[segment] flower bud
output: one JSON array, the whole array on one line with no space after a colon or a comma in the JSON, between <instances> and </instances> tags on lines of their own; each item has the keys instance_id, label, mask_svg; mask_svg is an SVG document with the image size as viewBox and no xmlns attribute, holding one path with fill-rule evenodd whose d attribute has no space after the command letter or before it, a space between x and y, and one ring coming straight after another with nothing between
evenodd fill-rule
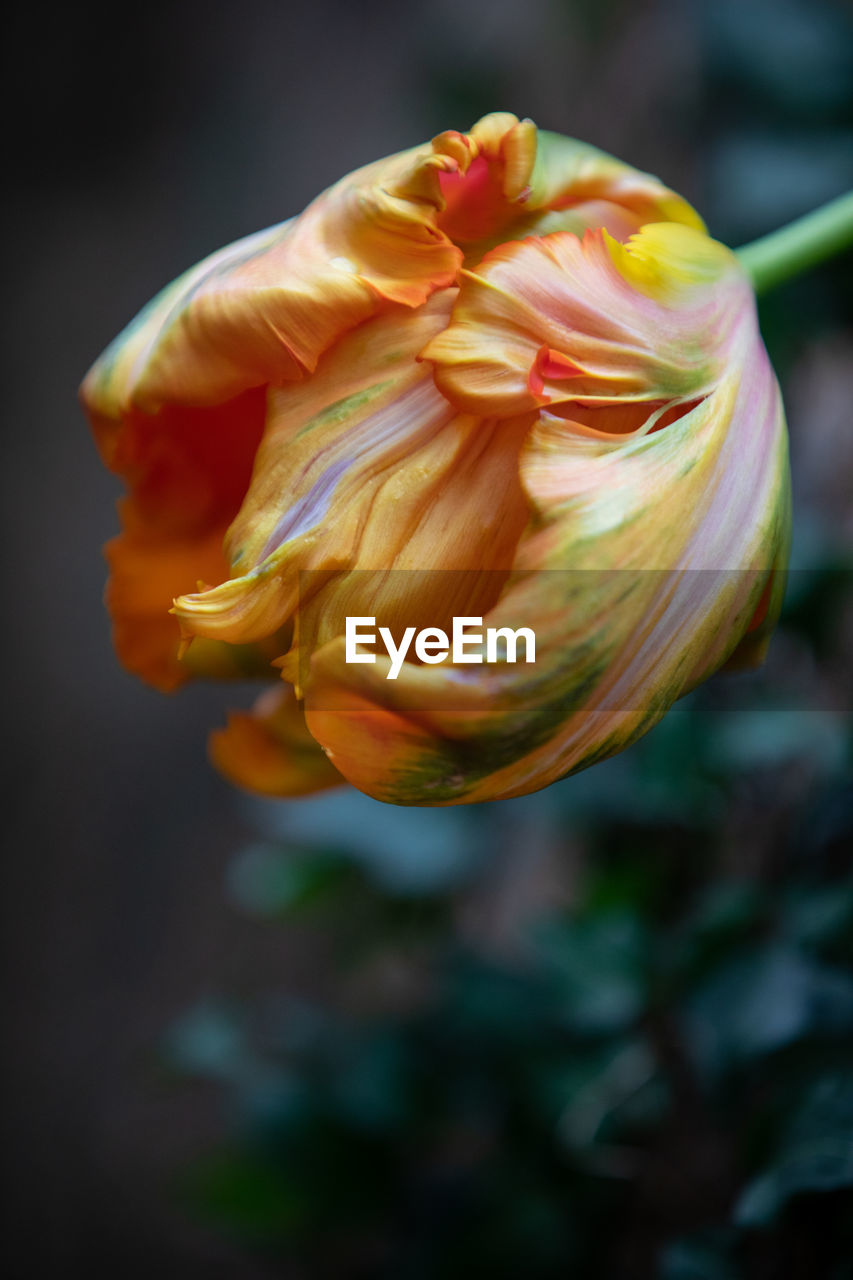
<instances>
[{"instance_id":1,"label":"flower bud","mask_svg":"<svg viewBox=\"0 0 853 1280\"><path fill-rule=\"evenodd\" d=\"M752 288L732 252L708 237L697 213L655 179L583 145L498 112L473 127L361 169L323 193L300 216L215 254L162 292L95 364L81 390L104 459L128 484L121 535L109 545L109 605L124 665L161 689L173 689L190 676L266 676L276 682L251 714L239 713L211 739L213 760L233 781L268 794L295 795L346 780L379 799L404 804L448 804L523 795L624 748L659 720L674 700L732 658L760 659L779 609L790 532L787 443L780 395L758 331ZM347 661L347 618L372 618L389 638L410 635L406 653ZM482 619L483 642L445 653L434 639L461 618ZM516 661L486 641L525 628L535 635L535 661Z\"/></svg>"}]
</instances>

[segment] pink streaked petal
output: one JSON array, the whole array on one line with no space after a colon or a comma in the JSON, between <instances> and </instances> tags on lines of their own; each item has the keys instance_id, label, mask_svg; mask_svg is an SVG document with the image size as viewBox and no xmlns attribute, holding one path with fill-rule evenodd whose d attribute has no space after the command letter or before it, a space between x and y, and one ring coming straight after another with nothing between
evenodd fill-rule
<instances>
[{"instance_id":1,"label":"pink streaked petal","mask_svg":"<svg viewBox=\"0 0 853 1280\"><path fill-rule=\"evenodd\" d=\"M566 232L512 242L490 252L476 270L462 272L462 285L449 327L428 345L421 357L434 362L437 385L459 409L483 414L514 415L542 405L573 401L588 405L698 397L714 384L736 311L731 298L744 285L733 255L699 232L675 223L659 229L645 228L622 247L604 231L587 232L582 240ZM701 266L693 274L681 268L685 241ZM680 257L668 253L670 240L677 241Z\"/></svg>"},{"instance_id":2,"label":"pink streaked petal","mask_svg":"<svg viewBox=\"0 0 853 1280\"><path fill-rule=\"evenodd\" d=\"M654 724L680 695L725 663L745 636L765 635L779 612L779 568L787 559L790 509L786 435L779 391L757 331L754 306L734 292L724 371L708 394L658 432L606 438L579 436L572 423L544 415L531 431L521 457L521 476L535 513L519 544L513 574L483 626L534 626L537 640L536 665L419 668L405 663L396 682L386 681L384 666L352 668L343 663L337 639L315 654L305 694L307 723L349 781L379 799L402 804L453 804L523 795L624 748ZM768 609L756 632L749 631L765 601Z\"/></svg>"}]
</instances>

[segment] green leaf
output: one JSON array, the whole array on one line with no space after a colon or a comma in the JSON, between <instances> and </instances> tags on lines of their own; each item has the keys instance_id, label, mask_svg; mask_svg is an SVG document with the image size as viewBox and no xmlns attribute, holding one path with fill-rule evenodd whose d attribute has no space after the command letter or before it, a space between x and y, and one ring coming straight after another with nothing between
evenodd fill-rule
<instances>
[{"instance_id":1,"label":"green leaf","mask_svg":"<svg viewBox=\"0 0 853 1280\"><path fill-rule=\"evenodd\" d=\"M627 912L616 911L579 919L565 918L539 927L533 935L541 956L550 975L564 1024L583 1034L606 1034L627 1028L641 1015L646 1003L648 983L645 959L645 935L637 918Z\"/></svg>"},{"instance_id":2,"label":"green leaf","mask_svg":"<svg viewBox=\"0 0 853 1280\"><path fill-rule=\"evenodd\" d=\"M853 1078L849 1074L824 1077L815 1084L795 1116L771 1166L746 1186L734 1211L734 1221L741 1227L759 1227L771 1223L789 1199L800 1194L832 1191L853 1185Z\"/></svg>"},{"instance_id":3,"label":"green leaf","mask_svg":"<svg viewBox=\"0 0 853 1280\"><path fill-rule=\"evenodd\" d=\"M818 965L792 948L776 942L739 954L714 973L689 999L685 1019L688 1043L700 1066L711 1075L741 1061L772 1052L808 1034L837 1034L853 1030L853 977L842 971Z\"/></svg>"}]
</instances>

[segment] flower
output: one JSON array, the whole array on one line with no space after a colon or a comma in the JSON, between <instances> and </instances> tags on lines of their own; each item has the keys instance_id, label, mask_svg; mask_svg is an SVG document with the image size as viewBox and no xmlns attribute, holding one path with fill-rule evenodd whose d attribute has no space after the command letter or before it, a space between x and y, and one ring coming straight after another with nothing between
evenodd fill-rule
<instances>
[{"instance_id":1,"label":"flower","mask_svg":"<svg viewBox=\"0 0 853 1280\"><path fill-rule=\"evenodd\" d=\"M379 799L404 804L448 804L523 795L623 748L658 721L677 698L728 661L760 659L779 609L789 536L788 448L780 394L758 331L752 289L734 254L708 236L696 211L657 180L588 146L496 112L473 127L358 170L323 193L299 216L214 254L158 295L94 365L81 389L103 458L127 483L122 534L107 546L111 575L107 596L119 657L129 669L163 690L194 676L266 676L274 681L251 714L237 713L211 739L212 760L234 781L267 794L294 796L346 780ZM535 629L536 662L475 664L407 660L391 682L388 661L346 662L345 619L365 615L394 626L445 627L458 615L482 617L487 626Z\"/></svg>"}]
</instances>

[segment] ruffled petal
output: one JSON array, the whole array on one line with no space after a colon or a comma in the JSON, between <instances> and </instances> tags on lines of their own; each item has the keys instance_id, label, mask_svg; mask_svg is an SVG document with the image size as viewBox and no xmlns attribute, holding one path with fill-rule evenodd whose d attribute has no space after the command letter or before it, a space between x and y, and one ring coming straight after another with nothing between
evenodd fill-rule
<instances>
[{"instance_id":1,"label":"ruffled petal","mask_svg":"<svg viewBox=\"0 0 853 1280\"><path fill-rule=\"evenodd\" d=\"M584 142L547 131L539 131L537 163L531 179L530 209L577 214L587 217L587 211L606 206L613 211L622 210L632 224L632 230L653 222L676 222L701 231L705 230L704 222L692 206L653 175L643 172ZM585 227L605 226L616 238L622 239L606 219L585 221Z\"/></svg>"},{"instance_id":2,"label":"ruffled petal","mask_svg":"<svg viewBox=\"0 0 853 1280\"><path fill-rule=\"evenodd\" d=\"M221 674L231 666L245 674L247 654L227 656L219 648L209 646L195 652L191 665L181 660L181 631L170 610L175 595L197 588L200 581L215 583L227 576L228 566L222 550L223 537L249 483L253 459L263 427L266 396L254 390L210 411L168 408L151 420L136 412L129 413L120 431L104 428L104 453L113 469L125 475L130 494L120 504L124 532L108 544L106 552L111 574L105 597L113 621L115 646L122 663L130 670L159 689L173 690L191 674Z\"/></svg>"},{"instance_id":3,"label":"ruffled petal","mask_svg":"<svg viewBox=\"0 0 853 1280\"><path fill-rule=\"evenodd\" d=\"M307 795L342 784L344 780L307 730L303 712L291 689L283 685L263 693L251 713L233 712L229 715L227 727L213 732L209 740L209 753L212 762L223 775L236 784L256 793L278 797Z\"/></svg>"},{"instance_id":4,"label":"ruffled petal","mask_svg":"<svg viewBox=\"0 0 853 1280\"><path fill-rule=\"evenodd\" d=\"M723 664L767 605L758 629L767 628L778 614L790 521L787 445L779 391L758 334L751 289L738 270L726 266L716 280L704 280L723 322L708 331L696 296L696 329L684 329L685 349L700 343L718 375L703 397L657 432L589 436L559 416L542 412L520 456L522 478L533 512L501 599L484 619L484 627L535 628L536 663L421 667L405 662L395 681L386 680L389 664L346 665L341 637L315 654L305 692L306 722L344 777L377 798L401 804L452 804L522 795L625 748L659 719L676 699ZM653 292L678 297L681 286L676 261L659 254ZM635 286L645 295L651 290L647 276Z\"/></svg>"},{"instance_id":5,"label":"ruffled petal","mask_svg":"<svg viewBox=\"0 0 853 1280\"><path fill-rule=\"evenodd\" d=\"M298 217L245 238L210 256L162 291L104 353L85 380L81 394L91 414L115 422L132 406L150 415L164 404L213 405L256 385L285 383L305 376L335 339L391 302L417 308L436 290L452 284L463 256L461 246L483 245L491 236L513 237L558 226L573 230L605 225L621 237L647 221L669 219L701 228L701 221L690 206L656 180L586 145L546 133L508 113L492 113L464 134L449 130L428 145L367 165L329 188ZM547 227L524 224L546 216L552 220Z\"/></svg>"},{"instance_id":6,"label":"ruffled petal","mask_svg":"<svg viewBox=\"0 0 853 1280\"><path fill-rule=\"evenodd\" d=\"M196 590L199 580L216 585L228 577L229 565L219 548L245 494L266 414L266 387L302 378L339 336L383 309L416 309L436 290L452 283L462 253L434 225L440 193L436 171L456 162L427 148L396 156L349 176L316 200L300 218L249 237L211 256L162 292L118 338L91 369L80 391L104 460L127 480L130 493L121 510L127 533L110 547L112 582L108 593L121 658L133 671L161 688L173 688L200 666L198 649L189 663L179 659L180 632L168 614L173 598Z\"/></svg>"},{"instance_id":7,"label":"ruffled petal","mask_svg":"<svg viewBox=\"0 0 853 1280\"><path fill-rule=\"evenodd\" d=\"M163 689L190 675L267 673L272 659L305 700L306 721L291 691L283 689L212 737L211 753L218 766L238 783L271 794L297 794L348 779L382 800L445 804L525 793L625 746L654 722L678 695L733 656L759 652L778 610L787 545L787 454L778 392L758 337L749 289L732 255L708 239L694 210L655 179L580 143L545 133L507 113L495 113L472 128L363 168L326 191L300 216L216 253L160 294L93 367L81 391L105 460L129 483L121 536L111 544L108 598L124 663ZM347 616L375 615L386 625L445 626L459 613L484 616L486 627L537 626L537 663L463 667L405 661L397 680L386 681L388 663L346 665L342 632Z\"/></svg>"},{"instance_id":8,"label":"ruffled petal","mask_svg":"<svg viewBox=\"0 0 853 1280\"><path fill-rule=\"evenodd\" d=\"M399 312L376 318L336 345L306 385L271 397L268 423L249 492L227 538L233 576L216 588L179 598L174 606L186 634L243 643L269 636L299 609L297 645L311 649L342 630L346 614L369 614L397 599L402 572L411 575L398 607L413 611L421 625L436 624L467 595L489 607L500 591L495 570L509 570L529 509L519 480L518 457L530 421L484 422L456 413L434 386L430 367L414 359L424 342L447 322L453 295L447 291L404 320ZM437 570L458 572L454 592L433 573Z\"/></svg>"},{"instance_id":9,"label":"ruffled petal","mask_svg":"<svg viewBox=\"0 0 853 1280\"><path fill-rule=\"evenodd\" d=\"M201 669L216 675L236 664L226 652L197 644L191 659L179 659L179 632L166 613L173 598L191 593L199 579L216 586L232 575L232 567L216 550L243 497L265 418L265 388L299 384L341 336L385 312L406 315L453 282L464 253L480 254L484 235L526 234L525 228L558 225L576 229L597 221L624 236L651 210L690 222L696 215L658 182L586 146L537 132L533 124L504 112L485 117L467 135L450 131L431 143L369 165L334 185L297 218L254 234L212 255L161 292L95 363L80 390L105 462L128 479L130 494L122 509L127 533L110 547L112 581L108 592L121 658L137 674L166 689Z\"/></svg>"},{"instance_id":10,"label":"ruffled petal","mask_svg":"<svg viewBox=\"0 0 853 1280\"><path fill-rule=\"evenodd\" d=\"M651 175L639 171L589 145L537 129L531 120L520 121L510 113L496 113L481 120L466 136L450 131L435 138L434 147L451 155L459 166L438 175L445 206L440 212L437 225L465 250L466 264L476 263L488 249L503 241L564 230L580 235L589 228L603 227L621 241L647 223L667 220L704 230L702 220L689 204Z\"/></svg>"},{"instance_id":11,"label":"ruffled petal","mask_svg":"<svg viewBox=\"0 0 853 1280\"><path fill-rule=\"evenodd\" d=\"M703 287L710 280L738 271L734 255L699 231L675 223L646 225L623 246L603 230L586 232L582 240L568 232L511 242L489 253L475 271L465 273L450 325L426 346L422 356L434 363L437 386L461 411L507 416L568 402L588 407L639 405L697 398L708 392L719 373L726 334L717 332L729 320L720 291ZM712 350L705 335L716 335Z\"/></svg>"},{"instance_id":12,"label":"ruffled petal","mask_svg":"<svg viewBox=\"0 0 853 1280\"><path fill-rule=\"evenodd\" d=\"M393 157L357 171L322 194L297 218L247 238L211 256L162 292L100 358L83 384L83 399L91 412L113 419L133 406L150 415L165 404L214 405L256 385L280 385L304 377L334 340L390 302L417 308L433 292L452 283L462 254L435 226L435 202L441 198L431 172L452 160L419 150Z\"/></svg>"}]
</instances>

